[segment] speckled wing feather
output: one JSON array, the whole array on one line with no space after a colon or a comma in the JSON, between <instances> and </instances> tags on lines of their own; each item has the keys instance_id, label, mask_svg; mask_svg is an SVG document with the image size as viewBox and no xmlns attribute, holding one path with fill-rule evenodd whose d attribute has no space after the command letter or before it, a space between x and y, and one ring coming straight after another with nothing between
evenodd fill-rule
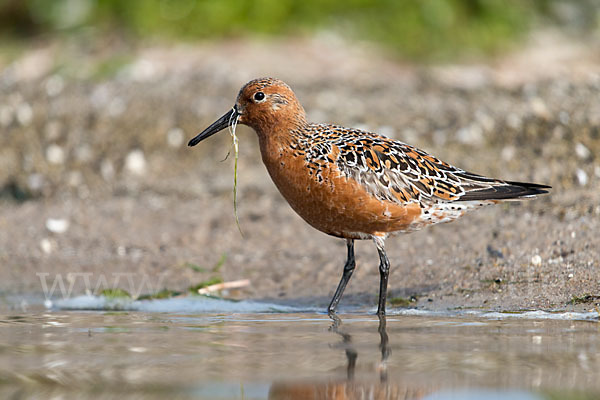
<instances>
[{"instance_id":1,"label":"speckled wing feather","mask_svg":"<svg viewBox=\"0 0 600 400\"><path fill-rule=\"evenodd\" d=\"M470 173L440 160L410 145L368 132L331 125L321 124L311 126L311 144L306 156L314 165L319 165L319 160L335 163L341 172L347 177L355 180L374 196L380 199L402 204L414 202L425 203L474 202L514 199L545 193L546 186L526 183L501 181Z\"/></svg>"}]
</instances>

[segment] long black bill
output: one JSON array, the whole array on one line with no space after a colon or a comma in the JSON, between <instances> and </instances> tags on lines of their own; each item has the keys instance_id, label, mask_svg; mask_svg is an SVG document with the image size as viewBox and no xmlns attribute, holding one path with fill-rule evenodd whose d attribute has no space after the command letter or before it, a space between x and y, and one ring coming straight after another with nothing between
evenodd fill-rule
<instances>
[{"instance_id":1,"label":"long black bill","mask_svg":"<svg viewBox=\"0 0 600 400\"><path fill-rule=\"evenodd\" d=\"M203 140L226 128L234 122L238 118L239 114L235 105L233 108L213 123L211 125L188 142L188 146L194 146Z\"/></svg>"}]
</instances>

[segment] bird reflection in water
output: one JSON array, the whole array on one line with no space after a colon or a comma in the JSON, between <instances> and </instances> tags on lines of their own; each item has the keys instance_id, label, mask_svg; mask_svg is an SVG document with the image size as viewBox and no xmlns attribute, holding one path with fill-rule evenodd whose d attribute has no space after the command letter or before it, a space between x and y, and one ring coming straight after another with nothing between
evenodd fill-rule
<instances>
[{"instance_id":1,"label":"bird reflection in water","mask_svg":"<svg viewBox=\"0 0 600 400\"><path fill-rule=\"evenodd\" d=\"M409 385L405 382L400 383L388 382L387 361L391 354L391 349L387 332L385 315L379 315L378 332L380 336L380 343L381 359L377 366L377 371L379 375L379 382L355 380L357 361L359 354L352 341L352 335L343 326L341 318L335 314L331 314L332 323L330 331L342 337L341 343L332 347L343 349L347 359L347 380L334 380L325 382L321 381L294 383L274 383L269 392L269 400L326 400L330 399L341 400L383 399L388 400L420 399L430 392L431 388Z\"/></svg>"}]
</instances>

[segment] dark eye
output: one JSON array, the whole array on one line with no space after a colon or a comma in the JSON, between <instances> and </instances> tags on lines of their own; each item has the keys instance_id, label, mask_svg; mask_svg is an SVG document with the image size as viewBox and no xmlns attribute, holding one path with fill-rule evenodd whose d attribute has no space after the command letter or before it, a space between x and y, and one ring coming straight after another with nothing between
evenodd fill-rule
<instances>
[{"instance_id":1,"label":"dark eye","mask_svg":"<svg viewBox=\"0 0 600 400\"><path fill-rule=\"evenodd\" d=\"M256 92L253 97L255 101L261 101L265 99L265 95L264 93L259 91L260 92Z\"/></svg>"}]
</instances>

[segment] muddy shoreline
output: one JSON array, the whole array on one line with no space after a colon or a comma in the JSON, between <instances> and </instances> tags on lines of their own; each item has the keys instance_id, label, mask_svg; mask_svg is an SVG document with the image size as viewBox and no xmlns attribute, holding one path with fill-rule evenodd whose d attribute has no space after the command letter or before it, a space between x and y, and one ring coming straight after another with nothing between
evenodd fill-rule
<instances>
[{"instance_id":1,"label":"muddy shoreline","mask_svg":"<svg viewBox=\"0 0 600 400\"><path fill-rule=\"evenodd\" d=\"M132 57L110 76L88 77L74 74L78 52L59 43L44 44L3 65L0 74L0 167L0 296L42 293L40 274L50 278L71 274L74 294L96 287L104 276L108 284L121 275L121 288L133 283L181 291L216 276L224 280L250 279L251 286L226 294L235 298L267 299L287 304L326 305L338 281L345 258L345 242L315 231L294 214L273 186L261 162L253 131L240 127L239 215L244 237L236 229L232 206L233 160L222 161L230 145L225 133L189 150L184 143L229 108L240 86L250 78L266 75L280 76L294 88L312 120L369 129L412 144L467 170L499 178L552 184L552 194L530 201L485 208L456 221L387 240L391 268L389 296L399 305L432 309L475 308L502 310L591 310L598 304L600 229L600 69L598 45L561 42L559 48L545 52L538 42L504 58L476 65L423 67L387 59L375 50L348 44L298 40L281 43L228 42L218 45L136 48ZM356 245L357 269L340 306L375 303L378 289L377 256L372 242L361 242ZM82 66L94 72L94 65L110 60L111 53L98 43Z\"/></svg>"}]
</instances>

